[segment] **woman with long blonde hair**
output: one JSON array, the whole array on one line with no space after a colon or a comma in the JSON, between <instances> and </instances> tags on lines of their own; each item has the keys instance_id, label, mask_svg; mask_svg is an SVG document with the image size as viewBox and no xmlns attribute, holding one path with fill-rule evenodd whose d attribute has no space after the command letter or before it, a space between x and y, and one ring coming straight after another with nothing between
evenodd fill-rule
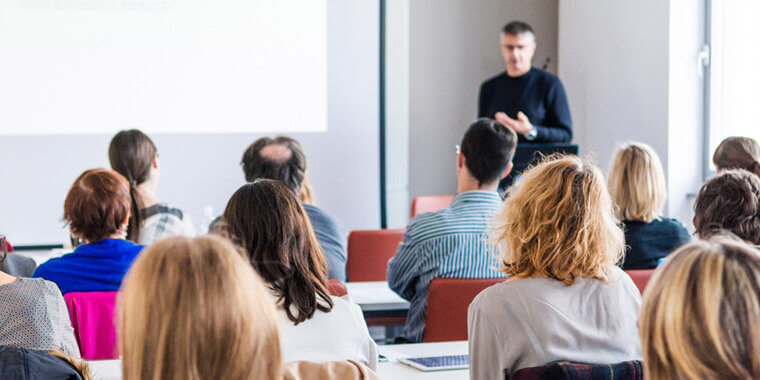
<instances>
[{"instance_id":1,"label":"woman with long blonde hair","mask_svg":"<svg viewBox=\"0 0 760 380\"><path fill-rule=\"evenodd\" d=\"M678 249L655 274L645 292L639 325L644 358L645 378L661 380L712 379L760 379L760 337L757 333L760 329L760 251L736 238L718 235L707 241L695 241Z\"/></svg>"},{"instance_id":2,"label":"woman with long blonde hair","mask_svg":"<svg viewBox=\"0 0 760 380\"><path fill-rule=\"evenodd\" d=\"M636 324L641 301L639 293L632 281L616 264L621 260L624 250L623 232L619 227L603 176L595 166L575 156L553 155L526 172L507 198L502 211L496 215L491 237L500 251L501 269L511 279L482 291L470 305L468 316L471 379L488 379L503 378L522 368L540 366L558 360L586 363L612 363L641 359L641 353Z\"/></svg>"},{"instance_id":3,"label":"woman with long blonde hair","mask_svg":"<svg viewBox=\"0 0 760 380\"><path fill-rule=\"evenodd\" d=\"M626 252L623 269L648 269L657 267L659 260L672 252L677 248L691 240L691 236L683 225L675 219L663 217L662 214L667 195L665 176L658 156L650 146L642 143L633 142L625 144L619 148L613 159L609 174L609 188L611 196L616 205L617 216L624 223L625 229Z\"/></svg>"},{"instance_id":4,"label":"woman with long blonde hair","mask_svg":"<svg viewBox=\"0 0 760 380\"><path fill-rule=\"evenodd\" d=\"M123 288L120 313L120 347L123 360L122 371L124 380L152 379L279 379L282 375L280 341L274 304L263 282L232 245L221 237L204 236L197 238L174 237L157 242L140 255L128 274Z\"/></svg>"}]
</instances>

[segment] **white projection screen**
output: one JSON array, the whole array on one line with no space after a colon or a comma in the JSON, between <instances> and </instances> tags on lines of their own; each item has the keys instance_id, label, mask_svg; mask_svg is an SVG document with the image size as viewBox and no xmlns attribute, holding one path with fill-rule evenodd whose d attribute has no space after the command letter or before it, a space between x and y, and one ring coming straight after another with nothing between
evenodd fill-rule
<instances>
[{"instance_id":1,"label":"white projection screen","mask_svg":"<svg viewBox=\"0 0 760 380\"><path fill-rule=\"evenodd\" d=\"M207 208L220 215L232 193L245 182L239 162L245 148L258 137L285 134L299 139L307 155L309 179L314 189L317 205L336 217L345 231L380 227L379 176L379 5L377 1L321 0L0 0L0 232L18 246L58 244L68 240L68 230L61 219L64 199L74 179L85 169L108 166L107 149L111 136L120 129L140 128L156 142L162 167L157 197L187 213L199 228Z\"/></svg>"},{"instance_id":2,"label":"white projection screen","mask_svg":"<svg viewBox=\"0 0 760 380\"><path fill-rule=\"evenodd\" d=\"M279 120L282 115L289 115L287 123L279 125L280 132L322 132L326 130L326 76L327 0L4 0L0 4L0 102L8 107L0 116L0 134L86 134L115 132L114 119L154 133L232 132L254 132ZM285 79L299 87L282 86Z\"/></svg>"}]
</instances>

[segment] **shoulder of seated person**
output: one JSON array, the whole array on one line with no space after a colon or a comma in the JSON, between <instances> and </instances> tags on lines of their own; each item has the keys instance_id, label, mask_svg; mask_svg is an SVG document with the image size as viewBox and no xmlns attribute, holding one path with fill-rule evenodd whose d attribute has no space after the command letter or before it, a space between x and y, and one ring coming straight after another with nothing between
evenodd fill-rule
<instances>
[{"instance_id":1,"label":"shoulder of seated person","mask_svg":"<svg viewBox=\"0 0 760 380\"><path fill-rule=\"evenodd\" d=\"M441 223L445 223L445 219L443 216L443 209L438 211L426 212L415 215L410 221L407 227L408 230L412 230L418 227L422 226L426 226L433 225Z\"/></svg>"},{"instance_id":2,"label":"shoulder of seated person","mask_svg":"<svg viewBox=\"0 0 760 380\"><path fill-rule=\"evenodd\" d=\"M303 361L298 361L286 363L284 369L283 379L287 380L308 379L320 380L323 379L363 379L370 380L379 379L376 374L363 365L352 360L344 361L315 362Z\"/></svg>"}]
</instances>

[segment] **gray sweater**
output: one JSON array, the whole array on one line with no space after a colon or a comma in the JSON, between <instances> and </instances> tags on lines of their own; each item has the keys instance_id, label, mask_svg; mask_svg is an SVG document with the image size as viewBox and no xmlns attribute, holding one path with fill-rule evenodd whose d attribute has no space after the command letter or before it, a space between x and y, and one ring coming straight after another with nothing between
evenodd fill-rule
<instances>
[{"instance_id":1,"label":"gray sweater","mask_svg":"<svg viewBox=\"0 0 760 380\"><path fill-rule=\"evenodd\" d=\"M539 366L558 360L567 360L571 362L605 364L642 359L637 323L641 304L641 297L631 278L615 266L613 281L608 283L594 279L581 279L571 286L566 286L561 282L547 278L530 278L504 282L493 286L480 293L470 305L468 315L470 370L470 379L502 379L520 369Z\"/></svg>"}]
</instances>

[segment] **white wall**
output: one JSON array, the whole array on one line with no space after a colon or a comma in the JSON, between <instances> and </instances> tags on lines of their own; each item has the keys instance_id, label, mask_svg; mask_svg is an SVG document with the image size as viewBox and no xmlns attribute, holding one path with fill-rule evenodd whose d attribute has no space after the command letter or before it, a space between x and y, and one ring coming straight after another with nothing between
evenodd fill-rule
<instances>
[{"instance_id":1,"label":"white wall","mask_svg":"<svg viewBox=\"0 0 760 380\"><path fill-rule=\"evenodd\" d=\"M521 20L528 22L536 31L538 43L534 64L542 66L546 57L551 57L550 71L555 72L557 61L557 0L415 0L410 2L409 23L409 188L411 196L438 194L453 194L456 190L456 175L454 145L458 143L466 129L477 117L477 100L480 83L505 70L499 47L499 31L508 21ZM407 203L405 213L410 209Z\"/></svg>"},{"instance_id":2,"label":"white wall","mask_svg":"<svg viewBox=\"0 0 760 380\"><path fill-rule=\"evenodd\" d=\"M662 159L669 185L669 202L665 213L678 218L687 225L690 221L690 200L687 196L701 180L701 92L696 74L696 54L702 34L701 2L649 0L636 1L574 0L559 2L559 75L565 85L570 102L576 138L582 153L595 155L599 164L605 171L618 144L631 140L644 142L652 146Z\"/></svg>"},{"instance_id":3,"label":"white wall","mask_svg":"<svg viewBox=\"0 0 760 380\"><path fill-rule=\"evenodd\" d=\"M342 221L346 230L379 227L378 74L378 52L379 6L351 0L328 0L328 133L294 134L302 143L308 158L308 169L318 204ZM14 244L47 243L60 243L68 236L60 221L63 200L69 187L78 174L87 168L108 166L107 147L110 136L63 136L4 136L0 153L0 169L3 185L0 189L0 228ZM163 166L163 175L159 188L159 198L183 209L199 223L204 206L209 205L218 213L222 211L229 197L244 181L239 162L244 148L260 135L251 134L203 135L153 135ZM298 91L298 85L283 78L283 85ZM291 112L299 112L298 104L294 104ZM276 133L277 126L271 126L272 133ZM120 127L140 127L125 125Z\"/></svg>"}]
</instances>

